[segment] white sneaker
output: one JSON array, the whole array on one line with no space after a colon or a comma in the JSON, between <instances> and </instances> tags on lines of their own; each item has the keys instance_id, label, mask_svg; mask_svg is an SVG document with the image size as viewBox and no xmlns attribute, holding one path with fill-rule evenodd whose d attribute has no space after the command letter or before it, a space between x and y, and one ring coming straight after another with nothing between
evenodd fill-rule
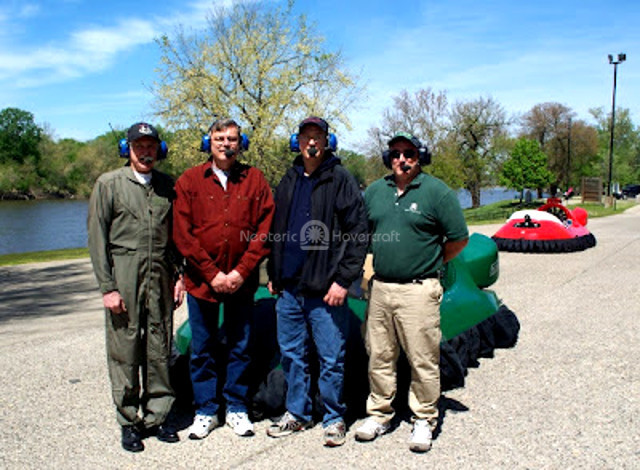
<instances>
[{"instance_id":1,"label":"white sneaker","mask_svg":"<svg viewBox=\"0 0 640 470\"><path fill-rule=\"evenodd\" d=\"M431 428L429 422L425 419L417 419L414 423L409 446L410 450L414 452L426 452L431 449L432 435Z\"/></svg>"},{"instance_id":2,"label":"white sneaker","mask_svg":"<svg viewBox=\"0 0 640 470\"><path fill-rule=\"evenodd\" d=\"M365 421L356 431L355 436L356 440L364 442L371 441L375 439L379 436L386 433L390 427L389 423L382 424L373 418L369 417Z\"/></svg>"},{"instance_id":3,"label":"white sneaker","mask_svg":"<svg viewBox=\"0 0 640 470\"><path fill-rule=\"evenodd\" d=\"M192 424L188 430L188 437L195 440L199 439L203 439L208 436L213 429L219 425L217 416L213 416L200 414L196 414L196 415Z\"/></svg>"},{"instance_id":4,"label":"white sneaker","mask_svg":"<svg viewBox=\"0 0 640 470\"><path fill-rule=\"evenodd\" d=\"M254 429L253 424L250 420L246 412L228 412L226 415L226 424L233 429L236 434L240 436L254 436Z\"/></svg>"}]
</instances>

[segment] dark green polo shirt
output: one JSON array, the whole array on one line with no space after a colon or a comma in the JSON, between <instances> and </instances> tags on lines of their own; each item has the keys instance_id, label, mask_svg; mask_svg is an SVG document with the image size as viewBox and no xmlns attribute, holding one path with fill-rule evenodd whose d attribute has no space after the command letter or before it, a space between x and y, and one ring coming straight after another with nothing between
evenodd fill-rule
<instances>
[{"instance_id":1,"label":"dark green polo shirt","mask_svg":"<svg viewBox=\"0 0 640 470\"><path fill-rule=\"evenodd\" d=\"M468 229L456 193L440 180L428 174L420 173L407 187L402 195L398 197L396 184L392 174L376 181L365 191L365 201L371 232L374 270L380 277L408 280L436 274L442 265L442 249L444 241L457 241L468 237Z\"/></svg>"}]
</instances>

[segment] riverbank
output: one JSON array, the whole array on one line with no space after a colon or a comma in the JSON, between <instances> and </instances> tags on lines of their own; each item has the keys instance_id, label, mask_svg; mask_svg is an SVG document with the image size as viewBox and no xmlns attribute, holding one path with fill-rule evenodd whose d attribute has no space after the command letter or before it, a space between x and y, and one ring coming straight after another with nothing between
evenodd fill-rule
<instances>
[{"instance_id":1,"label":"riverbank","mask_svg":"<svg viewBox=\"0 0 640 470\"><path fill-rule=\"evenodd\" d=\"M559 254L500 253L500 278L491 288L517 316L522 326L518 343L514 348L497 350L494 357L480 360L479 367L470 370L463 388L444 393L442 400L442 426L431 451L423 455L410 454L407 443L410 427L407 422L370 444L357 443L353 438L354 423L343 448L322 448L322 428L318 425L303 433L280 439L267 438L268 419L256 423L256 437L239 439L227 426L216 430L204 441L187 440L185 427L180 430L181 443L168 445L149 438L144 452L134 455L121 450L110 394L104 349L104 320L100 298L88 259L30 264L0 268L0 370L0 386L4 392L0 397L0 469L35 468L156 468L161 469L200 468L275 469L284 466L303 469L438 468L494 468L503 469L554 468L598 469L603 468L631 469L637 466L640 430L640 369L640 324L637 319L640 302L640 204L617 216L594 219L589 224L599 244L583 252ZM472 226L472 230L490 236L500 225Z\"/></svg>"},{"instance_id":2,"label":"riverbank","mask_svg":"<svg viewBox=\"0 0 640 470\"><path fill-rule=\"evenodd\" d=\"M30 191L10 191L0 192L0 201L15 201L38 200L58 200L62 199L77 200L81 200L82 198L74 194L68 192L62 191L49 192L45 191Z\"/></svg>"}]
</instances>

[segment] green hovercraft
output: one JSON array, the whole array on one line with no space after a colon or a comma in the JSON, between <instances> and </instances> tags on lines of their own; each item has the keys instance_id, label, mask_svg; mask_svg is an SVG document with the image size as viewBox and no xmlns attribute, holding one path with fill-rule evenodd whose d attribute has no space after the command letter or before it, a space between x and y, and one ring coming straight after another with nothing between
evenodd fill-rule
<instances>
[{"instance_id":1,"label":"green hovercraft","mask_svg":"<svg viewBox=\"0 0 640 470\"><path fill-rule=\"evenodd\" d=\"M509 348L516 344L520 326L516 315L505 306L493 291L485 289L497 281L499 274L498 248L491 238L474 233L462 253L446 265L441 280L445 290L441 306L441 320L442 340L440 349L441 387L443 391L463 386L468 367L478 367L480 357L492 357L495 348ZM251 411L254 419L277 416L283 413L286 390L286 385L280 365L280 358L276 335L275 299L264 286L260 286L255 295L254 328L255 334L250 347L252 362L250 367L252 407ZM362 336L367 304L366 280L351 288L347 303L351 312L345 364L344 398L352 418L364 417L364 408L368 391L368 360ZM173 379L179 401L185 403L191 400L188 370L188 356L191 333L188 320L177 329L174 341L174 356ZM398 391L408 390L409 370L405 359L401 357L398 363ZM221 344L225 345L223 315L221 311L219 332ZM317 371L312 368L311 375L317 377ZM402 408L402 403L396 403L396 409ZM310 364L317 364L317 360L310 359ZM403 400L399 392L397 399Z\"/></svg>"}]
</instances>

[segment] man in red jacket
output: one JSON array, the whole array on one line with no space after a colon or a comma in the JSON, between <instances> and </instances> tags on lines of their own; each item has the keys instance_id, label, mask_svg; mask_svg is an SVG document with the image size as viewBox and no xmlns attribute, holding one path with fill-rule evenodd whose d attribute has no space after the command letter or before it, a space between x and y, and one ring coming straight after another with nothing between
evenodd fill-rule
<instances>
[{"instance_id":1,"label":"man in red jacket","mask_svg":"<svg viewBox=\"0 0 640 470\"><path fill-rule=\"evenodd\" d=\"M174 206L174 242L186 260L185 279L190 325L192 334L190 368L195 403L197 408L193 424L189 429L190 439L203 439L219 424L218 413L222 404L217 392L218 386L217 362L227 362L226 379L222 392L226 408L226 422L239 436L253 436L253 426L247 414L247 368L249 364L248 346L254 294L258 285L258 266L268 252L266 244L273 215L274 205L271 190L262 172L256 168L237 162L242 140L240 126L232 119L221 119L213 123L209 131L211 157L208 162L185 171L176 184L177 197ZM223 348L218 339L219 306L224 303L224 323L227 345ZM223 351L228 351L227 357L219 357Z\"/></svg>"}]
</instances>

